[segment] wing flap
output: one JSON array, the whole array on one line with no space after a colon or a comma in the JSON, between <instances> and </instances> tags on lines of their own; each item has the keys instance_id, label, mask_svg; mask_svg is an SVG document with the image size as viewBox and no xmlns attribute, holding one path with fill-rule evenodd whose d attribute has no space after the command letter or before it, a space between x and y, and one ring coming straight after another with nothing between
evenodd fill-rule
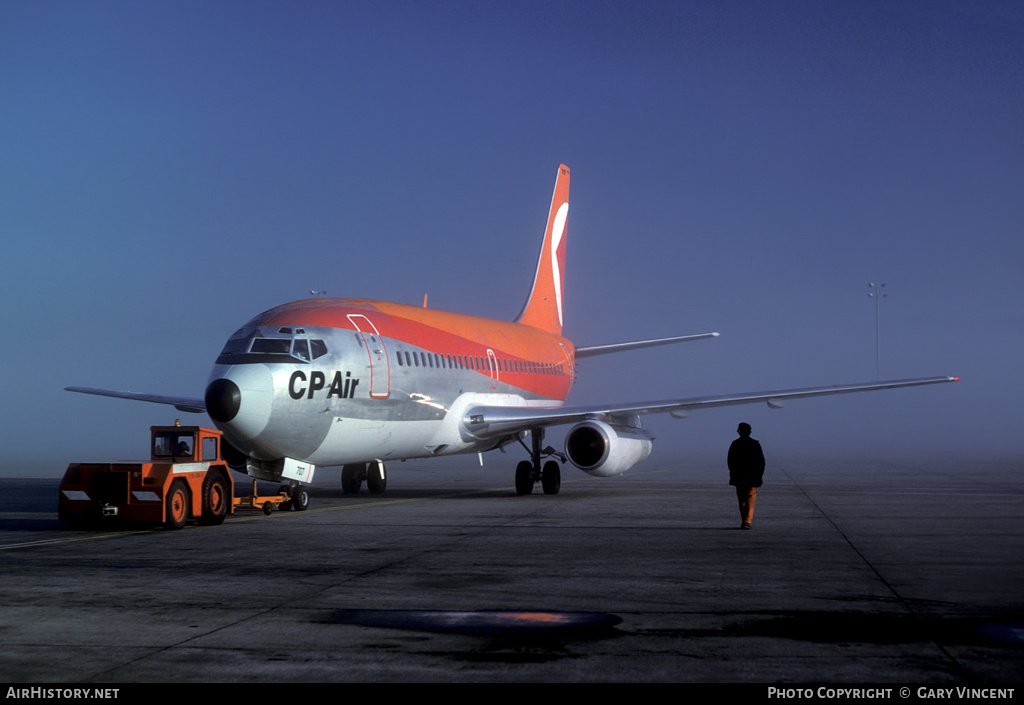
<instances>
[{"instance_id":1,"label":"wing flap","mask_svg":"<svg viewBox=\"0 0 1024 705\"><path fill-rule=\"evenodd\" d=\"M477 438L485 438L513 433L533 428L575 423L591 418L611 418L653 413L669 413L678 418L685 418L689 410L764 402L773 408L780 408L785 400L918 386L959 381L958 377L943 376L816 387L725 395L717 395L648 402L576 407L553 406L549 407L501 407L478 405L468 409L463 420L464 429Z\"/></svg>"}]
</instances>

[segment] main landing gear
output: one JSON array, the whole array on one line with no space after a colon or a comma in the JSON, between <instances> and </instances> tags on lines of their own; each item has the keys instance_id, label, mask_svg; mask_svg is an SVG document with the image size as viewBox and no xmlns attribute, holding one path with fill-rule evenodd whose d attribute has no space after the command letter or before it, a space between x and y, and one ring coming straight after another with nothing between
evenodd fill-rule
<instances>
[{"instance_id":1,"label":"main landing gear","mask_svg":"<svg viewBox=\"0 0 1024 705\"><path fill-rule=\"evenodd\" d=\"M375 461L369 464L351 464L343 466L341 480L343 494L355 494L359 492L363 482L365 481L370 494L381 494L385 491L387 483L385 465L380 461Z\"/></svg>"},{"instance_id":2,"label":"main landing gear","mask_svg":"<svg viewBox=\"0 0 1024 705\"><path fill-rule=\"evenodd\" d=\"M550 460L542 464L543 456L557 456L563 463L566 458L550 447L541 449L544 436L544 428L531 429L532 448L530 452L532 460L523 461L518 464L515 475L515 487L518 495L527 495L532 493L535 483L540 480L544 494L554 495L560 491L560 466L558 462ZM525 444L520 437L520 443Z\"/></svg>"}]
</instances>

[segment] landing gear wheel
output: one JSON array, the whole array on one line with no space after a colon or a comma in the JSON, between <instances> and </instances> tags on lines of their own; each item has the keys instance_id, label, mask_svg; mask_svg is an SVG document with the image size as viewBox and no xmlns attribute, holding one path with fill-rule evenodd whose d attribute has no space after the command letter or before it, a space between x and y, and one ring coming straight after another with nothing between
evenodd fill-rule
<instances>
[{"instance_id":1,"label":"landing gear wheel","mask_svg":"<svg viewBox=\"0 0 1024 705\"><path fill-rule=\"evenodd\" d=\"M542 472L541 479L544 494L553 495L558 493L560 488L560 467L558 463L554 461L550 461L544 464Z\"/></svg>"},{"instance_id":2,"label":"landing gear wheel","mask_svg":"<svg viewBox=\"0 0 1024 705\"><path fill-rule=\"evenodd\" d=\"M220 525L226 518L232 497L230 495L230 484L222 472L212 471L205 480L202 489L202 514L198 522L203 525Z\"/></svg>"},{"instance_id":3,"label":"landing gear wheel","mask_svg":"<svg viewBox=\"0 0 1024 705\"><path fill-rule=\"evenodd\" d=\"M343 494L354 494L358 493L366 474L366 466L359 464L352 464L343 466L341 480Z\"/></svg>"},{"instance_id":4,"label":"landing gear wheel","mask_svg":"<svg viewBox=\"0 0 1024 705\"><path fill-rule=\"evenodd\" d=\"M165 527L172 530L178 530L184 527L189 517L189 495L186 484L180 480L176 480L172 484L166 498L166 516Z\"/></svg>"},{"instance_id":5,"label":"landing gear wheel","mask_svg":"<svg viewBox=\"0 0 1024 705\"><path fill-rule=\"evenodd\" d=\"M370 463L366 478L367 484L367 489L373 494L380 494L385 491L387 481L384 463L380 462Z\"/></svg>"},{"instance_id":6,"label":"landing gear wheel","mask_svg":"<svg viewBox=\"0 0 1024 705\"><path fill-rule=\"evenodd\" d=\"M515 484L517 495L527 495L532 493L534 484L533 471L533 464L529 461L521 461L517 466L515 477Z\"/></svg>"},{"instance_id":7,"label":"landing gear wheel","mask_svg":"<svg viewBox=\"0 0 1024 705\"><path fill-rule=\"evenodd\" d=\"M304 511L308 509L310 501L308 491L304 487L298 486L291 488L292 499L290 503L292 508L296 511Z\"/></svg>"}]
</instances>

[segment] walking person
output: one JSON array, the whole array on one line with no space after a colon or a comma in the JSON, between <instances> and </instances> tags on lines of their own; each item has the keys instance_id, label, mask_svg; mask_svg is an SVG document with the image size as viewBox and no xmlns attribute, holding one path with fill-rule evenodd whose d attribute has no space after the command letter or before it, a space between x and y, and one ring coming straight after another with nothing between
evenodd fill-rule
<instances>
[{"instance_id":1,"label":"walking person","mask_svg":"<svg viewBox=\"0 0 1024 705\"><path fill-rule=\"evenodd\" d=\"M739 424L737 431L740 437L730 444L727 461L730 475L730 485L735 486L741 518L741 529L752 530L752 522L758 489L762 484L765 461L760 443L750 436L752 430L750 425L744 422Z\"/></svg>"}]
</instances>

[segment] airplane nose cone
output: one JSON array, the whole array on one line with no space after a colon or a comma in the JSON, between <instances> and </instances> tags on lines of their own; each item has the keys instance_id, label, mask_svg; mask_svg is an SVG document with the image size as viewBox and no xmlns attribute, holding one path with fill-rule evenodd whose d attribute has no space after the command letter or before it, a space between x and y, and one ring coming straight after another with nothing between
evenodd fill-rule
<instances>
[{"instance_id":1,"label":"airplane nose cone","mask_svg":"<svg viewBox=\"0 0 1024 705\"><path fill-rule=\"evenodd\" d=\"M266 429L272 413L274 393L273 376L265 364L249 364L233 366L218 366L211 376L205 394L205 401L208 414L215 424L230 437L232 444L244 451L247 442L256 438Z\"/></svg>"},{"instance_id":2,"label":"airplane nose cone","mask_svg":"<svg viewBox=\"0 0 1024 705\"><path fill-rule=\"evenodd\" d=\"M226 423L235 418L241 407L241 393L237 385L232 380L220 378L215 380L208 385L205 394L205 401L207 412L215 422Z\"/></svg>"}]
</instances>

